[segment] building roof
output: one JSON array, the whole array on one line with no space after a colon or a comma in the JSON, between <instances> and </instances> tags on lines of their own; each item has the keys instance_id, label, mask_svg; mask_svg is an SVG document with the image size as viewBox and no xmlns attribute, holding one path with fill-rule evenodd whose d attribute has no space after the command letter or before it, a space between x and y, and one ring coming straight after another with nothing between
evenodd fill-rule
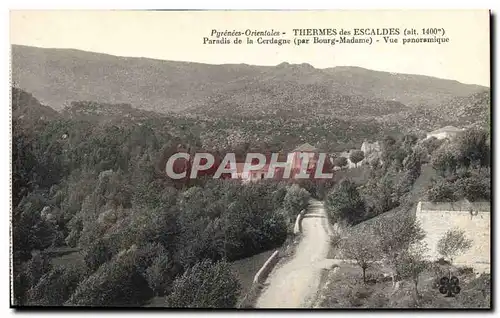
<instances>
[{"instance_id":1,"label":"building roof","mask_svg":"<svg viewBox=\"0 0 500 318\"><path fill-rule=\"evenodd\" d=\"M462 132L463 130L453 126L447 126L440 128L429 133L430 134L436 134L448 132L453 133Z\"/></svg>"},{"instance_id":2,"label":"building roof","mask_svg":"<svg viewBox=\"0 0 500 318\"><path fill-rule=\"evenodd\" d=\"M441 202L437 203L427 202L421 202L421 210L434 211L468 211L472 208L473 211L484 212L490 212L491 208L491 202L485 201L472 202L468 202L464 200L460 201L454 202Z\"/></svg>"},{"instance_id":3,"label":"building roof","mask_svg":"<svg viewBox=\"0 0 500 318\"><path fill-rule=\"evenodd\" d=\"M293 150L292 152L316 152L320 150L308 143L304 143Z\"/></svg>"}]
</instances>

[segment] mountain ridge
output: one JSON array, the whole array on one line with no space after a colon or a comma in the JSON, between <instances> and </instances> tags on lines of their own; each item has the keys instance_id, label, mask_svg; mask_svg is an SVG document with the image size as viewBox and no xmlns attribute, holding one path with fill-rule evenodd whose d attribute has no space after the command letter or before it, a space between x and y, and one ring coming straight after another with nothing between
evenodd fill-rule
<instances>
[{"instance_id":1,"label":"mountain ridge","mask_svg":"<svg viewBox=\"0 0 500 318\"><path fill-rule=\"evenodd\" d=\"M406 110L410 108L435 109L452 98L468 96L489 89L486 87L426 76L375 71L353 66L342 66L320 69L306 63L299 64L281 63L276 66L259 66L244 64L207 64L195 62L179 62L148 58L122 57L73 49L54 49L12 45L12 77L15 84L37 97L43 103L61 111L73 101L91 100L102 103L120 104L127 103L141 109L163 113L180 113L188 115L227 116L227 109L242 109L242 113L251 116L255 113L270 116L276 115L268 110L279 105L281 113L288 108L297 110L292 116L302 116L310 110L314 113L330 116L341 113L348 116L357 116L363 108L370 111L371 115L386 115L387 111ZM346 104L342 101L350 99L357 101L350 110L342 109ZM254 98L255 104L247 103L247 98ZM219 99L226 102L224 107L217 103Z\"/></svg>"},{"instance_id":2,"label":"mountain ridge","mask_svg":"<svg viewBox=\"0 0 500 318\"><path fill-rule=\"evenodd\" d=\"M479 89L490 89L490 87L478 84L468 83L464 83L457 80L441 78L433 76L420 74L404 73L386 71L371 69L359 66L349 65L342 65L326 67L322 68L313 66L309 63L292 63L284 61L275 65L266 65L242 63L208 63L192 61L172 60L151 57L141 56L136 56L116 55L108 53L90 51L72 48L41 47L18 44L11 44L11 48L22 49L36 49L45 50L64 51L104 56L107 56L111 58L134 59L141 59L160 62L182 63L189 64L211 66L241 66L265 68L271 68L287 66L306 66L318 70L338 71L342 70L354 70L371 71L369 72L397 75L406 75L424 78L441 80L445 81L454 82L458 84L477 87Z\"/></svg>"}]
</instances>

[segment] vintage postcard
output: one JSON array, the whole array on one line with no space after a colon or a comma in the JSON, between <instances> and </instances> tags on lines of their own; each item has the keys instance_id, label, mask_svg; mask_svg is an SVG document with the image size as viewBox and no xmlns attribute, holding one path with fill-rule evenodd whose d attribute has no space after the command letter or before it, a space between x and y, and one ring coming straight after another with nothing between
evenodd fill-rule
<instances>
[{"instance_id":1,"label":"vintage postcard","mask_svg":"<svg viewBox=\"0 0 500 318\"><path fill-rule=\"evenodd\" d=\"M11 307L129 307L192 308L421 309L426 308L491 309L491 143L490 14L489 10L265 11L10 11L12 144Z\"/></svg>"}]
</instances>

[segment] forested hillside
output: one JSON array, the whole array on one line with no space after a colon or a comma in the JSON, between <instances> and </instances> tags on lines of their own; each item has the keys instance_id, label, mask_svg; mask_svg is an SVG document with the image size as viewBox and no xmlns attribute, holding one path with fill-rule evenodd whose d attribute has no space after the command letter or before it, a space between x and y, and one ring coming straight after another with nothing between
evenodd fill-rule
<instances>
[{"instance_id":1,"label":"forested hillside","mask_svg":"<svg viewBox=\"0 0 500 318\"><path fill-rule=\"evenodd\" d=\"M116 112L111 120L104 115L107 106L93 103L75 103L62 114L38 117L39 113L48 110L29 94L14 88L12 92L14 113L24 113L13 117L13 238L15 303L29 305L85 305L104 306L143 305L154 296L164 296L167 305L178 307L234 307L239 294L239 283L228 268L227 262L250 256L281 245L287 238L294 218L307 203L307 192L289 185L278 183L261 183L245 187L238 182L204 179L186 183L184 179L176 183L164 175L162 159L178 150L179 144L196 150L197 138L184 131L180 133L161 118L143 118L140 113L117 120ZM70 262L64 266L52 265L51 255L59 249L70 247L80 251L86 265L78 266ZM195 281L208 278L221 292L212 292L212 298L187 298L181 295L189 290L193 295L200 286Z\"/></svg>"}]
</instances>

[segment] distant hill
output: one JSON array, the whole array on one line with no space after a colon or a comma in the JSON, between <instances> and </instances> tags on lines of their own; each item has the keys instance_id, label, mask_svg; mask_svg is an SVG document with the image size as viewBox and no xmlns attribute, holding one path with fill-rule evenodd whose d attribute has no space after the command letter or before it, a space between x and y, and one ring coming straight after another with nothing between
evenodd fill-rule
<instances>
[{"instance_id":1,"label":"distant hill","mask_svg":"<svg viewBox=\"0 0 500 318\"><path fill-rule=\"evenodd\" d=\"M88 100L104 103L122 104L127 103L139 108L159 112L176 112L189 115L258 117L274 115L292 117L317 116L323 117L354 116L383 116L397 112L419 109L436 109L453 98L466 97L485 90L485 87L425 76L390 73L369 70L357 67L340 67L317 69L308 64L293 64L284 63L274 66L254 66L243 64L211 65L197 63L166 61L143 58L120 57L71 49L51 49L12 45L12 77L17 86L30 92L43 103L59 110L73 101Z\"/></svg>"},{"instance_id":2,"label":"distant hill","mask_svg":"<svg viewBox=\"0 0 500 318\"><path fill-rule=\"evenodd\" d=\"M490 126L491 108L491 96L489 88L485 90L465 96L454 97L441 103L438 107L431 109L415 109L384 115L373 119L384 127L393 129L397 127L402 127L406 131L430 131L444 127L449 125L463 128L464 127L477 126L486 127Z\"/></svg>"},{"instance_id":3,"label":"distant hill","mask_svg":"<svg viewBox=\"0 0 500 318\"><path fill-rule=\"evenodd\" d=\"M491 95L489 90L484 90L484 91L462 97L456 97L441 105L439 112L444 122L446 120L450 121L450 124L454 124L459 123L463 125L470 125L476 123L487 125L490 123L491 109Z\"/></svg>"},{"instance_id":4,"label":"distant hill","mask_svg":"<svg viewBox=\"0 0 500 318\"><path fill-rule=\"evenodd\" d=\"M41 125L52 120L60 117L59 113L50 107L41 104L33 95L13 86L11 90L12 110L12 120L16 127L30 128L34 126Z\"/></svg>"}]
</instances>

